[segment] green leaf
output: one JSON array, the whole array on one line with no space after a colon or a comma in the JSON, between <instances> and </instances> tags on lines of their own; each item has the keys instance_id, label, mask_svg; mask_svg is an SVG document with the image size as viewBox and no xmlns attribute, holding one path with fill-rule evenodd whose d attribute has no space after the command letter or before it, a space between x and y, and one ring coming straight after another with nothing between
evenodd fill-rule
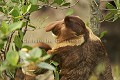
<instances>
[{"instance_id":1,"label":"green leaf","mask_svg":"<svg viewBox=\"0 0 120 80\"><path fill-rule=\"evenodd\" d=\"M59 64L58 62L53 61L50 63L57 67Z\"/></svg>"},{"instance_id":2,"label":"green leaf","mask_svg":"<svg viewBox=\"0 0 120 80\"><path fill-rule=\"evenodd\" d=\"M23 5L21 9L23 15L24 14L27 12L28 6L29 5Z\"/></svg>"},{"instance_id":3,"label":"green leaf","mask_svg":"<svg viewBox=\"0 0 120 80\"><path fill-rule=\"evenodd\" d=\"M114 0L114 2L117 8L119 9L120 1L120 0Z\"/></svg>"},{"instance_id":4,"label":"green leaf","mask_svg":"<svg viewBox=\"0 0 120 80\"><path fill-rule=\"evenodd\" d=\"M0 12L3 12L3 8L1 6L0 8Z\"/></svg>"},{"instance_id":5,"label":"green leaf","mask_svg":"<svg viewBox=\"0 0 120 80\"><path fill-rule=\"evenodd\" d=\"M4 42L1 42L0 40L0 51L4 46Z\"/></svg>"},{"instance_id":6,"label":"green leaf","mask_svg":"<svg viewBox=\"0 0 120 80\"><path fill-rule=\"evenodd\" d=\"M101 38L106 34L107 34L107 31L103 31L100 35L100 39Z\"/></svg>"},{"instance_id":7,"label":"green leaf","mask_svg":"<svg viewBox=\"0 0 120 80\"><path fill-rule=\"evenodd\" d=\"M0 29L3 34L7 34L9 30L8 24L4 21L2 23L2 27L1 25Z\"/></svg>"},{"instance_id":8,"label":"green leaf","mask_svg":"<svg viewBox=\"0 0 120 80\"><path fill-rule=\"evenodd\" d=\"M8 10L7 7L2 7L3 11L3 13L8 14Z\"/></svg>"},{"instance_id":9,"label":"green leaf","mask_svg":"<svg viewBox=\"0 0 120 80\"><path fill-rule=\"evenodd\" d=\"M42 55L42 49L37 48L33 48L29 53L32 58L40 58Z\"/></svg>"},{"instance_id":10,"label":"green leaf","mask_svg":"<svg viewBox=\"0 0 120 80\"><path fill-rule=\"evenodd\" d=\"M3 61L0 65L0 73L8 68L7 67L6 65L9 63L7 61Z\"/></svg>"},{"instance_id":11,"label":"green leaf","mask_svg":"<svg viewBox=\"0 0 120 80\"><path fill-rule=\"evenodd\" d=\"M25 45L21 48L25 48L29 50L32 50L32 47L27 45Z\"/></svg>"},{"instance_id":12,"label":"green leaf","mask_svg":"<svg viewBox=\"0 0 120 80\"><path fill-rule=\"evenodd\" d=\"M111 3L107 3L106 6L108 9L116 9Z\"/></svg>"},{"instance_id":13,"label":"green leaf","mask_svg":"<svg viewBox=\"0 0 120 80\"><path fill-rule=\"evenodd\" d=\"M19 57L18 52L14 51L9 51L6 56L6 60L13 66L16 66L19 60Z\"/></svg>"},{"instance_id":14,"label":"green leaf","mask_svg":"<svg viewBox=\"0 0 120 80\"><path fill-rule=\"evenodd\" d=\"M14 41L15 45L19 48L22 48L22 41L18 35L16 35L14 39Z\"/></svg>"},{"instance_id":15,"label":"green leaf","mask_svg":"<svg viewBox=\"0 0 120 80\"><path fill-rule=\"evenodd\" d=\"M37 5L31 5L31 7L29 11L30 13L35 11L38 10L39 6Z\"/></svg>"},{"instance_id":16,"label":"green leaf","mask_svg":"<svg viewBox=\"0 0 120 80\"><path fill-rule=\"evenodd\" d=\"M117 20L119 17L119 16L120 15L116 14L115 13L113 21Z\"/></svg>"},{"instance_id":17,"label":"green leaf","mask_svg":"<svg viewBox=\"0 0 120 80\"><path fill-rule=\"evenodd\" d=\"M110 12L103 18L106 20L111 20L114 15L112 12Z\"/></svg>"},{"instance_id":18,"label":"green leaf","mask_svg":"<svg viewBox=\"0 0 120 80\"><path fill-rule=\"evenodd\" d=\"M19 8L16 6L8 13L10 14L14 17L18 17L20 14Z\"/></svg>"},{"instance_id":19,"label":"green leaf","mask_svg":"<svg viewBox=\"0 0 120 80\"><path fill-rule=\"evenodd\" d=\"M30 0L30 2L34 5L36 5L38 2L38 0Z\"/></svg>"},{"instance_id":20,"label":"green leaf","mask_svg":"<svg viewBox=\"0 0 120 80\"><path fill-rule=\"evenodd\" d=\"M24 60L25 60L30 57L30 55L24 51L19 51L20 58Z\"/></svg>"},{"instance_id":21,"label":"green leaf","mask_svg":"<svg viewBox=\"0 0 120 80\"><path fill-rule=\"evenodd\" d=\"M31 8L31 4L27 7L27 11L25 12L29 12L29 11Z\"/></svg>"},{"instance_id":22,"label":"green leaf","mask_svg":"<svg viewBox=\"0 0 120 80\"><path fill-rule=\"evenodd\" d=\"M21 40L23 40L24 34L22 31L23 30L18 30L19 35Z\"/></svg>"},{"instance_id":23,"label":"green leaf","mask_svg":"<svg viewBox=\"0 0 120 80\"><path fill-rule=\"evenodd\" d=\"M0 30L0 38L2 38L5 36ZM0 39L1 42L2 39Z\"/></svg>"},{"instance_id":24,"label":"green leaf","mask_svg":"<svg viewBox=\"0 0 120 80\"><path fill-rule=\"evenodd\" d=\"M52 56L50 55L46 55L42 57L43 62L44 61L50 58Z\"/></svg>"},{"instance_id":25,"label":"green leaf","mask_svg":"<svg viewBox=\"0 0 120 80\"><path fill-rule=\"evenodd\" d=\"M31 63L36 63L39 59L40 58L30 57L32 56L29 57L25 60L30 63L33 62Z\"/></svg>"},{"instance_id":26,"label":"green leaf","mask_svg":"<svg viewBox=\"0 0 120 80\"><path fill-rule=\"evenodd\" d=\"M0 1L0 6L4 6L5 4L5 2Z\"/></svg>"},{"instance_id":27,"label":"green leaf","mask_svg":"<svg viewBox=\"0 0 120 80\"><path fill-rule=\"evenodd\" d=\"M59 72L58 71L54 71L55 79L56 80L60 80L59 77Z\"/></svg>"},{"instance_id":28,"label":"green leaf","mask_svg":"<svg viewBox=\"0 0 120 80\"><path fill-rule=\"evenodd\" d=\"M54 0L54 3L58 3L56 4L60 5L64 2L66 1L62 0Z\"/></svg>"},{"instance_id":29,"label":"green leaf","mask_svg":"<svg viewBox=\"0 0 120 80\"><path fill-rule=\"evenodd\" d=\"M73 9L68 9L67 14L66 12L66 16L71 15L75 12L74 11Z\"/></svg>"},{"instance_id":30,"label":"green leaf","mask_svg":"<svg viewBox=\"0 0 120 80\"><path fill-rule=\"evenodd\" d=\"M21 21L17 21L19 22L15 22L9 25L9 31L11 32L17 29L20 29L22 26L23 22Z\"/></svg>"},{"instance_id":31,"label":"green leaf","mask_svg":"<svg viewBox=\"0 0 120 80\"><path fill-rule=\"evenodd\" d=\"M44 62L40 62L38 65L38 67L51 70L55 70L55 66L54 68L53 66L49 64Z\"/></svg>"},{"instance_id":32,"label":"green leaf","mask_svg":"<svg viewBox=\"0 0 120 80\"><path fill-rule=\"evenodd\" d=\"M42 50L42 57L48 55L46 51L43 49Z\"/></svg>"},{"instance_id":33,"label":"green leaf","mask_svg":"<svg viewBox=\"0 0 120 80\"><path fill-rule=\"evenodd\" d=\"M3 35L5 36L2 36L1 40L4 42L8 40L8 36L7 35Z\"/></svg>"},{"instance_id":34,"label":"green leaf","mask_svg":"<svg viewBox=\"0 0 120 80\"><path fill-rule=\"evenodd\" d=\"M63 3L62 6L70 6L70 2L66 2L68 3Z\"/></svg>"},{"instance_id":35,"label":"green leaf","mask_svg":"<svg viewBox=\"0 0 120 80\"><path fill-rule=\"evenodd\" d=\"M111 16L113 13L113 15L117 14L117 11L116 6L115 8L112 4L108 3L107 2L106 7L111 10L108 10L111 12ZM109 16L109 13L108 14Z\"/></svg>"},{"instance_id":36,"label":"green leaf","mask_svg":"<svg viewBox=\"0 0 120 80\"><path fill-rule=\"evenodd\" d=\"M10 7L14 8L16 6L12 4L15 4L10 0L8 0L5 5L9 10Z\"/></svg>"}]
</instances>

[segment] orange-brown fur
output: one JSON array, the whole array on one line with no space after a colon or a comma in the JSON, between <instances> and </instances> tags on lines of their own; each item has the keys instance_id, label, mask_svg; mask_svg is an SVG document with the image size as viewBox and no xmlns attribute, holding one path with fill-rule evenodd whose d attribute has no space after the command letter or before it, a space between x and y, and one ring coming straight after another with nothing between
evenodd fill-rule
<instances>
[{"instance_id":1,"label":"orange-brown fur","mask_svg":"<svg viewBox=\"0 0 120 80\"><path fill-rule=\"evenodd\" d=\"M46 31L52 31L54 35L56 35L57 42L56 47L52 47L54 48L50 51L49 52L53 54L53 53L55 54L52 59L55 61L57 61L59 63L60 71L60 80L88 80L92 74L93 72L100 63L104 63L105 70L100 73L97 75L97 79L100 80L113 80L110 63L108 57L108 56L104 47L100 39L96 36L93 33L89 28L85 26L84 22L78 17L72 16L66 16L64 20L59 21L51 23L51 24L46 27ZM76 42L72 42L71 40L76 40ZM82 41L80 45L79 43L80 39ZM69 45L68 43L69 41ZM80 37L81 36L83 37ZM82 39L83 38L85 39Z\"/></svg>"},{"instance_id":2,"label":"orange-brown fur","mask_svg":"<svg viewBox=\"0 0 120 80\"><path fill-rule=\"evenodd\" d=\"M44 49L47 53L47 51L52 49L51 48L48 44L42 42L38 42L40 43L35 43L37 44L33 45L33 48L38 47L41 49Z\"/></svg>"}]
</instances>

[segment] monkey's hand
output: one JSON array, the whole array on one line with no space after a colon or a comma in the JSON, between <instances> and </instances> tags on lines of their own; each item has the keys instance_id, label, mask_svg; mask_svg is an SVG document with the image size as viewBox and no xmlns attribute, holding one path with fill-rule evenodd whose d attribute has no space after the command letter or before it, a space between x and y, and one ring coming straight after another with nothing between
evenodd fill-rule
<instances>
[{"instance_id":1,"label":"monkey's hand","mask_svg":"<svg viewBox=\"0 0 120 80\"><path fill-rule=\"evenodd\" d=\"M47 53L50 54L54 54L55 50L48 50Z\"/></svg>"}]
</instances>

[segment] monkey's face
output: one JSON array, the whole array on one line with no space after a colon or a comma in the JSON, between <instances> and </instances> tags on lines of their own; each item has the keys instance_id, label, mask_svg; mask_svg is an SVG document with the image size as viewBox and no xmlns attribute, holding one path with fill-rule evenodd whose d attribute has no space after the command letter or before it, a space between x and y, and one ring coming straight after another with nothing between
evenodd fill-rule
<instances>
[{"instance_id":1,"label":"monkey's face","mask_svg":"<svg viewBox=\"0 0 120 80\"><path fill-rule=\"evenodd\" d=\"M50 24L46 27L46 31L48 32L49 31L53 31L51 32L58 37L56 38L60 40L58 41L63 41L74 37L78 36L82 34L84 34L85 31L84 31L86 28L84 23L79 17L73 16L66 16L64 19L64 20L54 22Z\"/></svg>"}]
</instances>

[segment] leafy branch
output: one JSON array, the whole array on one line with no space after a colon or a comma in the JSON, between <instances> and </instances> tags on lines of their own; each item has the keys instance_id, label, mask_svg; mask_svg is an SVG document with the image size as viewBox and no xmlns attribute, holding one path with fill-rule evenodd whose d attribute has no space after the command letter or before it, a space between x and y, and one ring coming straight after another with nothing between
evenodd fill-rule
<instances>
[{"instance_id":1,"label":"leafy branch","mask_svg":"<svg viewBox=\"0 0 120 80\"><path fill-rule=\"evenodd\" d=\"M118 19L120 18L120 0L114 0L115 5L114 7L111 3L107 3L106 5L107 9L101 9L103 10L107 10L108 11L107 16L106 14L103 21L113 22Z\"/></svg>"},{"instance_id":2,"label":"leafy branch","mask_svg":"<svg viewBox=\"0 0 120 80\"><path fill-rule=\"evenodd\" d=\"M46 53L46 52L41 49L36 48L28 49L31 47L29 46L24 46L23 41L23 39L25 35L28 30L29 27L33 27L35 26L30 26L30 20L29 18L32 12L39 10L44 6L46 7L50 7L56 9L67 9L72 7L76 5L80 0L78 0L73 4L71 6L71 3L64 0L53 0L53 2L51 2L48 0L6 0L0 0L0 12L1 12L5 15L5 19L2 22L0 28L0 54L4 56L0 56L4 59L0 59L0 73L1 77L7 76L13 80L16 74L16 69L20 68L19 67L23 68L22 66L27 64L23 62L27 62L30 64L32 63L32 65L37 66L39 68L43 68L51 70L55 70L55 68L51 65L46 62L45 62L48 58L52 57ZM26 52L22 52L20 51L24 48L25 48L29 50L30 51ZM24 60L21 62L20 59ZM25 66L28 67L29 65ZM41 3L43 4L40 4Z\"/></svg>"},{"instance_id":3,"label":"leafy branch","mask_svg":"<svg viewBox=\"0 0 120 80\"><path fill-rule=\"evenodd\" d=\"M66 9L70 8L74 6L78 3L79 3L80 0L78 0L73 4L71 6L69 2L62 4L59 6L58 7L54 6L51 4L42 5L40 8L44 7L42 6L50 7L54 9ZM67 6L68 7L63 7L63 6Z\"/></svg>"},{"instance_id":4,"label":"leafy branch","mask_svg":"<svg viewBox=\"0 0 120 80\"><path fill-rule=\"evenodd\" d=\"M8 51L10 47L10 45L13 35L16 32L14 31L10 34L10 36L8 37L8 40L7 40L6 46L5 46L5 50L4 50L6 54ZM6 56L3 56L6 57ZM5 54L4 55L5 55Z\"/></svg>"}]
</instances>

